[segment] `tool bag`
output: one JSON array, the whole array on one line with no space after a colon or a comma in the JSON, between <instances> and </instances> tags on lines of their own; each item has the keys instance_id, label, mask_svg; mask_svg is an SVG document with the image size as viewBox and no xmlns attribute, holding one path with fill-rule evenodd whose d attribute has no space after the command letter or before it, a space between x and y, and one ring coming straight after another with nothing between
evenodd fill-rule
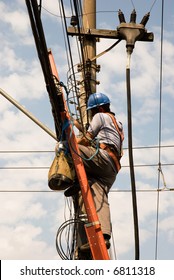
<instances>
[{"instance_id":1,"label":"tool bag","mask_svg":"<svg viewBox=\"0 0 174 280\"><path fill-rule=\"evenodd\" d=\"M75 171L72 159L70 155L71 154L64 154L66 153L62 150L58 153L57 153L55 157L49 170L48 177L48 186L49 186L51 190L60 191L64 190L71 186L72 185L75 178Z\"/></svg>"}]
</instances>

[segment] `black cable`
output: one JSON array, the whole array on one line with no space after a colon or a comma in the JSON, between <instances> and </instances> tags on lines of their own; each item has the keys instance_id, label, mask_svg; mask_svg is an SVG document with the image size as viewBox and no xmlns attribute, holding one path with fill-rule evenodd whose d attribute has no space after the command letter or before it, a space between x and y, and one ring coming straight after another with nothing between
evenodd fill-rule
<instances>
[{"instance_id":1,"label":"black cable","mask_svg":"<svg viewBox=\"0 0 174 280\"><path fill-rule=\"evenodd\" d=\"M59 139L62 128L61 116L60 111L61 113L64 109L64 104L62 95L59 90L55 83L53 78L52 73L51 67L48 55L48 51L44 34L42 23L41 21L39 7L37 3L37 0L25 0L28 11L31 26L33 34L38 55L41 65L43 73L45 80L47 90L49 94L51 106L52 106L52 112L54 119L57 138Z\"/></svg>"},{"instance_id":2,"label":"black cable","mask_svg":"<svg viewBox=\"0 0 174 280\"><path fill-rule=\"evenodd\" d=\"M66 19L64 5L62 0L60 0L61 4L62 11L64 22L65 29L66 33L66 39L68 47L70 61L72 74L74 83L75 93L76 91L76 97L77 95L78 90L77 83L75 77L74 65L73 60L71 49L70 40L69 41L68 30L67 32L68 28L67 26ZM78 97L77 100L78 106L80 109L80 105ZM80 112L80 116L81 120L82 120L81 110Z\"/></svg>"},{"instance_id":3,"label":"black cable","mask_svg":"<svg viewBox=\"0 0 174 280\"><path fill-rule=\"evenodd\" d=\"M132 197L133 209L134 227L135 247L135 259L138 260L139 258L139 232L137 207L136 190L135 180L134 167L133 157L132 140L132 121L131 102L131 95L130 76L130 68L127 68L126 70L126 74L127 94L127 104L128 124L128 139L129 155L130 173L131 179Z\"/></svg>"},{"instance_id":4,"label":"black cable","mask_svg":"<svg viewBox=\"0 0 174 280\"><path fill-rule=\"evenodd\" d=\"M61 258L65 260L69 260L73 258L72 254L73 250L73 247L71 250L71 254L70 252L69 256L66 254L63 248L62 243L62 239L61 241L62 235L63 233L66 228L73 225L74 226L80 223L83 224L85 223L79 219L71 219L69 220L68 220L63 223L62 224L58 229L56 236L56 246L57 252ZM72 242L72 246L75 246L75 244L76 243ZM73 235L75 234L74 232ZM69 241L70 243L70 240Z\"/></svg>"}]
</instances>

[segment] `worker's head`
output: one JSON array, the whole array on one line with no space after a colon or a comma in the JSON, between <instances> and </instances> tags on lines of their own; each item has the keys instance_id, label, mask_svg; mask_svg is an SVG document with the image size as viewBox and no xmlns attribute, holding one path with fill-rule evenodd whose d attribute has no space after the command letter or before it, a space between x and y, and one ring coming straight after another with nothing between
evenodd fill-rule
<instances>
[{"instance_id":1,"label":"worker's head","mask_svg":"<svg viewBox=\"0 0 174 280\"><path fill-rule=\"evenodd\" d=\"M110 106L110 101L109 99L105 94L101 93L94 93L90 95L88 101L87 106L87 110L91 110L93 113L102 112L106 112L110 110L109 108Z\"/></svg>"}]
</instances>

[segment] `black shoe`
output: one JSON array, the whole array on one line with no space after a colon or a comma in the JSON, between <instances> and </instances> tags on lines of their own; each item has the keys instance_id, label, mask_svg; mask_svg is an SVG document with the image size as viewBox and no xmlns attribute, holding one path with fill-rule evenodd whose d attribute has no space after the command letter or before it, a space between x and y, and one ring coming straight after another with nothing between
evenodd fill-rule
<instances>
[{"instance_id":1,"label":"black shoe","mask_svg":"<svg viewBox=\"0 0 174 280\"><path fill-rule=\"evenodd\" d=\"M84 245L80 246L80 251L85 252L89 251L90 250L90 246L89 243L85 243L87 244L82 244ZM107 249L111 248L110 247L110 241L107 239L105 239L105 244Z\"/></svg>"},{"instance_id":2,"label":"black shoe","mask_svg":"<svg viewBox=\"0 0 174 280\"><path fill-rule=\"evenodd\" d=\"M79 184L75 184L77 185L74 185L68 188L64 193L65 196L68 197L73 196L77 194L78 194L79 190L80 192L80 188Z\"/></svg>"}]
</instances>

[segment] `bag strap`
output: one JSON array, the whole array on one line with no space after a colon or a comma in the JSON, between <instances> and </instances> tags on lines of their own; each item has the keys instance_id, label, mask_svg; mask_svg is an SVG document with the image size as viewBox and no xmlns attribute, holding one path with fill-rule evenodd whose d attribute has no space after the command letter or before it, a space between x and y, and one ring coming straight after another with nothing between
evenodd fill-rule
<instances>
[{"instance_id":1,"label":"bag strap","mask_svg":"<svg viewBox=\"0 0 174 280\"><path fill-rule=\"evenodd\" d=\"M124 139L124 135L123 131L121 131L117 123L116 119L113 114L107 112L107 113L111 118L118 133L119 133L120 139L120 159L123 155L122 143Z\"/></svg>"},{"instance_id":2,"label":"bag strap","mask_svg":"<svg viewBox=\"0 0 174 280\"><path fill-rule=\"evenodd\" d=\"M111 118L114 124L116 129L120 136L121 142L124 140L124 133L120 131L120 128L119 128L115 117L113 117L115 116L110 113L107 113Z\"/></svg>"}]
</instances>

